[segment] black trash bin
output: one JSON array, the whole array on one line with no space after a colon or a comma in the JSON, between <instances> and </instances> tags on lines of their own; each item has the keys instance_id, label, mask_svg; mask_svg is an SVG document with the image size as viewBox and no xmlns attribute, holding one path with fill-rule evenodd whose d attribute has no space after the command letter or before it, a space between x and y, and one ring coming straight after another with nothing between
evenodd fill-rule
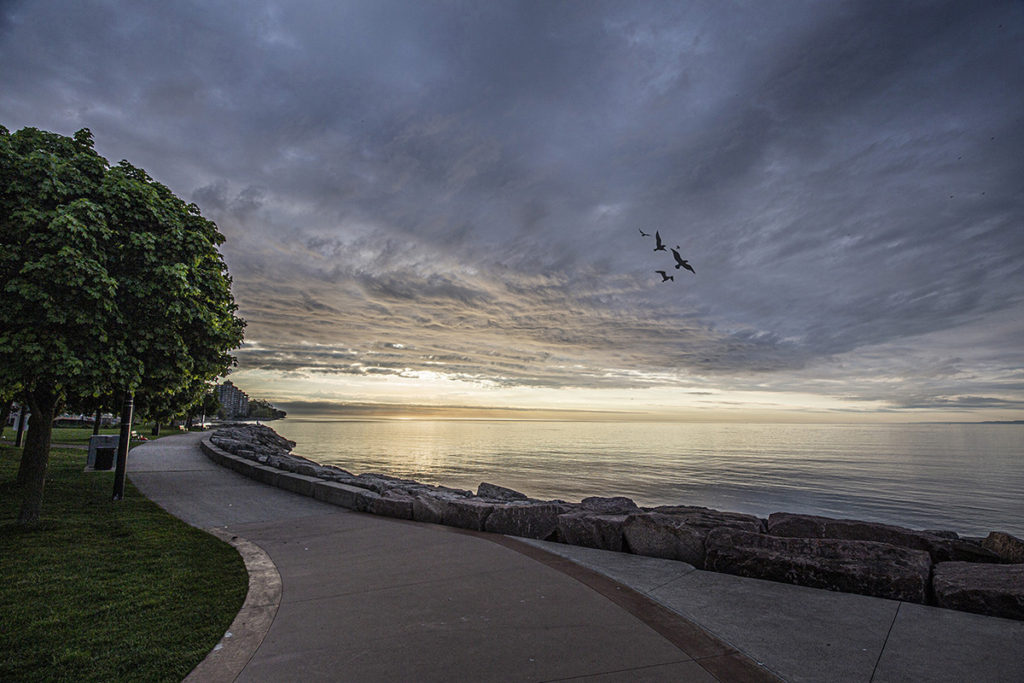
<instances>
[{"instance_id":1,"label":"black trash bin","mask_svg":"<svg viewBox=\"0 0 1024 683\"><path fill-rule=\"evenodd\" d=\"M116 448L96 448L95 453L95 459L93 467L96 470L109 470L113 468L114 460L116 453Z\"/></svg>"},{"instance_id":2,"label":"black trash bin","mask_svg":"<svg viewBox=\"0 0 1024 683\"><path fill-rule=\"evenodd\" d=\"M86 471L102 471L111 470L114 465L119 439L119 435L92 435L89 440L89 447L86 466Z\"/></svg>"}]
</instances>

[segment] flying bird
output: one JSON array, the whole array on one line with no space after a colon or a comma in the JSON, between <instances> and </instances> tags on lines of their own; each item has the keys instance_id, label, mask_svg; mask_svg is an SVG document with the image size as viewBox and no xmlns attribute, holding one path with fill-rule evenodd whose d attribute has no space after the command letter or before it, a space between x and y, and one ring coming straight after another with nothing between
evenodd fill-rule
<instances>
[{"instance_id":1,"label":"flying bird","mask_svg":"<svg viewBox=\"0 0 1024 683\"><path fill-rule=\"evenodd\" d=\"M662 250L663 251L667 249L661 239L659 230L655 232L656 241L656 246L654 251Z\"/></svg>"},{"instance_id":2,"label":"flying bird","mask_svg":"<svg viewBox=\"0 0 1024 683\"><path fill-rule=\"evenodd\" d=\"M666 271L660 270L658 270L654 271L662 276L662 282L664 282L670 280L674 281L674 276L671 276L667 275Z\"/></svg>"},{"instance_id":3,"label":"flying bird","mask_svg":"<svg viewBox=\"0 0 1024 683\"><path fill-rule=\"evenodd\" d=\"M695 274L695 271L691 265L686 261L688 260L683 259L679 253L676 249L671 249L673 255L676 261L675 268L678 269L682 267L686 269Z\"/></svg>"},{"instance_id":4,"label":"flying bird","mask_svg":"<svg viewBox=\"0 0 1024 683\"><path fill-rule=\"evenodd\" d=\"M646 237L651 235L649 233L645 233L643 230L638 228L639 232L640 232L641 236Z\"/></svg>"}]
</instances>

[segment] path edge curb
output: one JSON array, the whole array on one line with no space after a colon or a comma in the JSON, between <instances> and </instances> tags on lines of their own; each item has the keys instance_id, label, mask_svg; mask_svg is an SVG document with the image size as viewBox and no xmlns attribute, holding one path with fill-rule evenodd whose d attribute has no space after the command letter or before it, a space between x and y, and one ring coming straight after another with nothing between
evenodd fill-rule
<instances>
[{"instance_id":1,"label":"path edge curb","mask_svg":"<svg viewBox=\"0 0 1024 683\"><path fill-rule=\"evenodd\" d=\"M281 601L283 586L281 578L276 566L268 554L256 544L218 527L204 530L212 535L233 546L242 557L249 579L248 591L242 606L226 632L218 643L184 680L188 683L226 682L235 681L262 643L274 620Z\"/></svg>"}]
</instances>

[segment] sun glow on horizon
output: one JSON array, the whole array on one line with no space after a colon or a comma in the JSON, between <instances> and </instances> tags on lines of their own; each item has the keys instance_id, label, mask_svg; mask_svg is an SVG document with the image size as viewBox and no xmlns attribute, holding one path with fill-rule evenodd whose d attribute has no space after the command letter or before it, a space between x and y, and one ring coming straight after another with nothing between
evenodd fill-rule
<instances>
[{"instance_id":1,"label":"sun glow on horizon","mask_svg":"<svg viewBox=\"0 0 1024 683\"><path fill-rule=\"evenodd\" d=\"M720 390L701 385L684 388L663 385L618 389L586 388L505 387L451 379L438 372L418 371L398 376L367 376L316 372L292 373L242 369L231 374L230 379L244 390L288 409L291 416L330 419L553 419L590 420L730 422L912 422L935 419L946 421L1013 418L999 415L982 417L974 413L936 415L922 411L894 411L878 401L851 401L799 392Z\"/></svg>"}]
</instances>

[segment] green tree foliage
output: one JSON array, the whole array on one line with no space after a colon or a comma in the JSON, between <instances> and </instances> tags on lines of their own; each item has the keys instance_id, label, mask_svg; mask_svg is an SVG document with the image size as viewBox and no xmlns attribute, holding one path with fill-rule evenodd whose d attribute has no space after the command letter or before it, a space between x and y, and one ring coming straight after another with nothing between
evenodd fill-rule
<instances>
[{"instance_id":1,"label":"green tree foliage","mask_svg":"<svg viewBox=\"0 0 1024 683\"><path fill-rule=\"evenodd\" d=\"M272 420L275 419L283 419L286 415L286 411L275 408L270 402L264 399L254 398L249 400L249 406L248 417L253 418Z\"/></svg>"},{"instance_id":2,"label":"green tree foliage","mask_svg":"<svg viewBox=\"0 0 1024 683\"><path fill-rule=\"evenodd\" d=\"M197 377L172 392L161 391L159 387L153 387L145 384L136 392L135 403L136 414L154 423L153 436L159 435L159 425L177 418L184 418L201 408L206 398L212 391L212 385L204 379Z\"/></svg>"},{"instance_id":3,"label":"green tree foliage","mask_svg":"<svg viewBox=\"0 0 1024 683\"><path fill-rule=\"evenodd\" d=\"M139 169L124 161L112 168L93 148L92 134L85 128L70 138L28 127L12 134L0 126L0 289L5 303L0 309L0 386L22 386L33 414L19 477L26 492L19 521L31 522L38 518L49 448L50 423L64 397L108 396L143 389L153 403L184 390L195 381L209 381L226 372L233 360L229 352L241 344L244 322L236 316L227 268L217 248L224 240L217 226Z\"/></svg>"}]
</instances>

